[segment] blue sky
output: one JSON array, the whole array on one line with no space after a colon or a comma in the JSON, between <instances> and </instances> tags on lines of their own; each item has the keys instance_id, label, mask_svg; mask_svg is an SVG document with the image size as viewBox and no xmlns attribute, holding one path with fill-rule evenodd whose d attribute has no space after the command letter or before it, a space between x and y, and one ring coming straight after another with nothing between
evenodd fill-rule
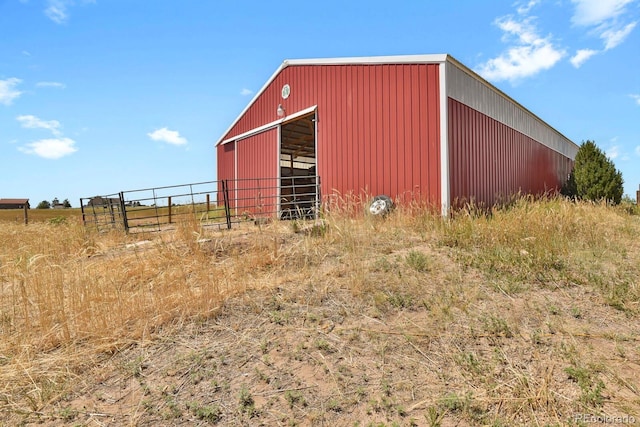
<instances>
[{"instance_id":1,"label":"blue sky","mask_svg":"<svg viewBox=\"0 0 640 427\"><path fill-rule=\"evenodd\" d=\"M30 198L33 206L42 200L69 199L73 206L79 206L79 198L128 190L214 180L216 176L214 144L284 59L442 53L448 53L476 71L575 142L594 139L623 173L626 193L635 197L640 175L640 0L424 1L301 1L89 0L0 0L0 198Z\"/></svg>"}]
</instances>

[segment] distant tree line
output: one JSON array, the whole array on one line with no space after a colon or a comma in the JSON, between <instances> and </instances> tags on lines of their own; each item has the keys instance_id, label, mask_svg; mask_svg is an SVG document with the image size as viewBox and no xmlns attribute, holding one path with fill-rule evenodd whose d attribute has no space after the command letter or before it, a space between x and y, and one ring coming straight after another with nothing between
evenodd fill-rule
<instances>
[{"instance_id":1,"label":"distant tree line","mask_svg":"<svg viewBox=\"0 0 640 427\"><path fill-rule=\"evenodd\" d=\"M37 206L36 209L41 209L62 208L70 208L72 207L68 199L64 199L61 203L58 198L54 196L54 199L50 202L46 200L41 201Z\"/></svg>"}]
</instances>

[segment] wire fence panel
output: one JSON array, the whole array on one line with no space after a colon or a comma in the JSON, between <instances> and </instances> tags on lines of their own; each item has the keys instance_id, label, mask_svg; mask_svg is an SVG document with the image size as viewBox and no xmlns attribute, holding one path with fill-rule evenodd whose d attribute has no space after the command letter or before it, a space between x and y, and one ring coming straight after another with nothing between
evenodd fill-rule
<instances>
[{"instance_id":1,"label":"wire fence panel","mask_svg":"<svg viewBox=\"0 0 640 427\"><path fill-rule=\"evenodd\" d=\"M80 203L83 222L85 226L90 225L95 226L98 230L103 231L109 229L125 229L125 217L124 208L119 194L112 194L108 195L87 198L81 198Z\"/></svg>"},{"instance_id":2,"label":"wire fence panel","mask_svg":"<svg viewBox=\"0 0 640 427\"><path fill-rule=\"evenodd\" d=\"M320 181L318 176L301 176L284 178L260 178L214 181L126 191L111 195L80 199L85 226L94 226L101 231L112 229L123 229L128 232L157 231L174 228L177 223L187 220L197 220L204 226L211 226L221 228L231 228L233 223L271 219L317 218L320 206Z\"/></svg>"}]
</instances>

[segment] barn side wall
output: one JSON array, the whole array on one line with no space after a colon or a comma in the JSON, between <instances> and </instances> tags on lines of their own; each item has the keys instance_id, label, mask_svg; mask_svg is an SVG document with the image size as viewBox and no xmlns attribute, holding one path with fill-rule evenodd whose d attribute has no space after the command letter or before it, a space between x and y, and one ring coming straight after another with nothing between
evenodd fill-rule
<instances>
[{"instance_id":1,"label":"barn side wall","mask_svg":"<svg viewBox=\"0 0 640 427\"><path fill-rule=\"evenodd\" d=\"M452 205L457 206L472 201L487 207L505 201L509 196L519 192L535 194L540 194L559 189L572 169L572 160L514 129L456 100L448 98L450 187Z\"/></svg>"},{"instance_id":2,"label":"barn side wall","mask_svg":"<svg viewBox=\"0 0 640 427\"><path fill-rule=\"evenodd\" d=\"M470 201L489 206L501 201L518 192L538 194L559 189L566 180L571 170L578 146L525 108L457 63L447 62L447 92L450 199L454 205Z\"/></svg>"},{"instance_id":3,"label":"barn side wall","mask_svg":"<svg viewBox=\"0 0 640 427\"><path fill-rule=\"evenodd\" d=\"M452 98L478 111L548 147L573 160L579 147L570 140L519 104L483 80L450 62L447 62L447 97Z\"/></svg>"},{"instance_id":4,"label":"barn side wall","mask_svg":"<svg viewBox=\"0 0 640 427\"><path fill-rule=\"evenodd\" d=\"M225 140L277 120L276 109L280 103L289 115L317 104L317 160L323 196L334 194L344 195L352 193L373 195L381 194L408 199L416 196L436 206L440 206L440 157L439 64L398 64L376 65L351 64L347 65L298 65L284 68L225 136ZM281 89L286 83L291 87L290 97L282 100ZM238 148L238 159L242 156L242 148ZM271 157L263 157L261 161L271 161Z\"/></svg>"}]
</instances>

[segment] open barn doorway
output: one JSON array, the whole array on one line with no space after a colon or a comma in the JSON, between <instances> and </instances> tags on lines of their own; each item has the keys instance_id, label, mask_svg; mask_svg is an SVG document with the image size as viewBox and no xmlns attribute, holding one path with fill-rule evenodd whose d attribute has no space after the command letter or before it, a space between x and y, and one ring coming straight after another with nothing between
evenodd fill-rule
<instances>
[{"instance_id":1,"label":"open barn doorway","mask_svg":"<svg viewBox=\"0 0 640 427\"><path fill-rule=\"evenodd\" d=\"M316 140L316 114L313 112L281 125L280 134L280 175L281 183L280 206L280 215L282 219L307 218L316 218L319 202L319 179L317 175Z\"/></svg>"}]
</instances>

